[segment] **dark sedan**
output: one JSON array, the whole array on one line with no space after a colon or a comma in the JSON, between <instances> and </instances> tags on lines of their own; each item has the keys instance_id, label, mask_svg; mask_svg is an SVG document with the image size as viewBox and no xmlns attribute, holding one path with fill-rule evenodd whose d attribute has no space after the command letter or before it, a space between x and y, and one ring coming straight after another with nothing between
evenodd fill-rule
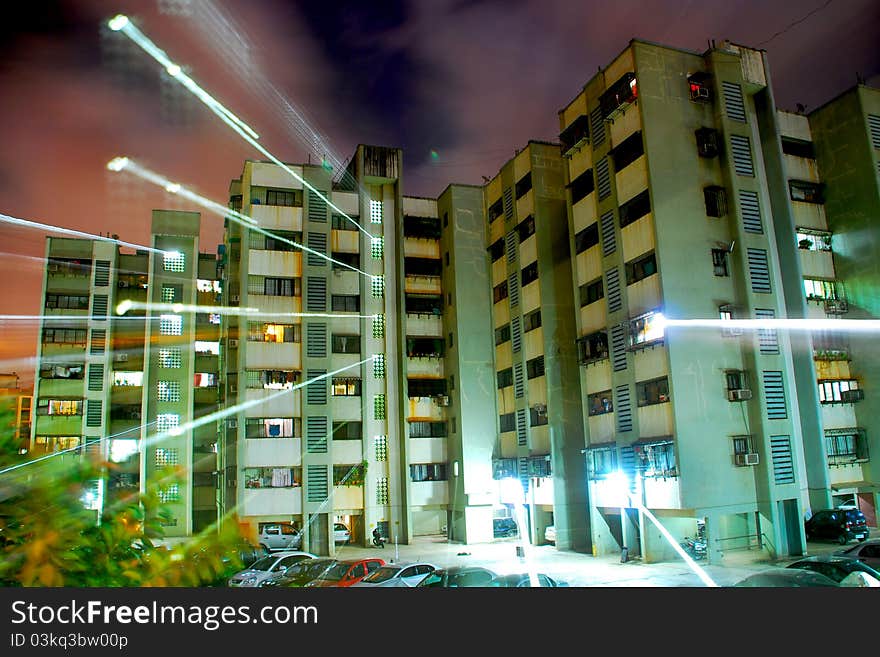
<instances>
[{"instance_id":1,"label":"dark sedan","mask_svg":"<svg viewBox=\"0 0 880 657\"><path fill-rule=\"evenodd\" d=\"M488 586L512 588L517 587L531 587L535 586L542 587L568 587L566 582L554 579L544 574L536 574L537 585L533 584L529 573L517 573L500 576L491 581Z\"/></svg>"},{"instance_id":2,"label":"dark sedan","mask_svg":"<svg viewBox=\"0 0 880 657\"><path fill-rule=\"evenodd\" d=\"M788 565L787 568L801 569L820 573L839 583L852 572L863 572L880 581L880 574L877 570L853 557L830 555L820 555L805 558Z\"/></svg>"}]
</instances>

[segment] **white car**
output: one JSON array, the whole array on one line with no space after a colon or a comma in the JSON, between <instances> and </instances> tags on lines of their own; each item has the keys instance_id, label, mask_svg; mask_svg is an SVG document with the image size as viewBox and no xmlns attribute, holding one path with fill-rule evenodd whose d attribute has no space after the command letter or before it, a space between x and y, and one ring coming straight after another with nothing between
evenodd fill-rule
<instances>
[{"instance_id":1,"label":"white car","mask_svg":"<svg viewBox=\"0 0 880 657\"><path fill-rule=\"evenodd\" d=\"M338 544L342 543L346 544L349 543L351 537L349 529L345 525L341 523L334 523L334 542Z\"/></svg>"},{"instance_id":2,"label":"white car","mask_svg":"<svg viewBox=\"0 0 880 657\"><path fill-rule=\"evenodd\" d=\"M273 553L258 560L248 568L232 576L227 583L229 587L257 587L266 580L283 573L287 568L296 564L303 560L316 558L316 555L307 552L295 551L284 551Z\"/></svg>"},{"instance_id":3,"label":"white car","mask_svg":"<svg viewBox=\"0 0 880 657\"><path fill-rule=\"evenodd\" d=\"M546 527L544 535L544 538L546 542L554 544L556 543L556 534L555 525L551 525Z\"/></svg>"},{"instance_id":4,"label":"white car","mask_svg":"<svg viewBox=\"0 0 880 657\"><path fill-rule=\"evenodd\" d=\"M382 566L357 583L352 587L414 587L428 575L438 568L434 565L429 563L412 563L408 564L389 564Z\"/></svg>"},{"instance_id":5,"label":"white car","mask_svg":"<svg viewBox=\"0 0 880 657\"><path fill-rule=\"evenodd\" d=\"M297 550L302 548L302 532L290 523L265 523L261 524L258 542L268 553L275 550Z\"/></svg>"}]
</instances>

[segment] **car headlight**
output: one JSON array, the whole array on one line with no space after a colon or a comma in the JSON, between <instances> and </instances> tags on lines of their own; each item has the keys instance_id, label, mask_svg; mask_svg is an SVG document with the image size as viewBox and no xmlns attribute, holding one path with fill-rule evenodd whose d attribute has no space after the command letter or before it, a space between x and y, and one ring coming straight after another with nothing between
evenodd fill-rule
<instances>
[{"instance_id":1,"label":"car headlight","mask_svg":"<svg viewBox=\"0 0 880 657\"><path fill-rule=\"evenodd\" d=\"M257 579L255 576L245 579L243 583L246 585L251 586L255 585L257 581Z\"/></svg>"}]
</instances>

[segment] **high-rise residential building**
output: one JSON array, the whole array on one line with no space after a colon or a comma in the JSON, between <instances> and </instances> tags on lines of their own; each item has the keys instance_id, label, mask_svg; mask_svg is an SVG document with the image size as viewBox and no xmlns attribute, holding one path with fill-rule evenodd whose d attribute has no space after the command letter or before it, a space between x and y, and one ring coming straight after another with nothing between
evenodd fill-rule
<instances>
[{"instance_id":1,"label":"high-rise residential building","mask_svg":"<svg viewBox=\"0 0 880 657\"><path fill-rule=\"evenodd\" d=\"M10 373L0 373L0 398L8 399L9 407L13 415L14 438L20 449L26 450L30 440L30 433L33 392L32 388L22 388L20 384L20 378L16 372Z\"/></svg>"},{"instance_id":2,"label":"high-rise residential building","mask_svg":"<svg viewBox=\"0 0 880 657\"><path fill-rule=\"evenodd\" d=\"M93 456L111 463L106 479L95 481L84 502L100 513L116 500L154 485L171 514L164 531L169 537L187 535L212 525L218 518L215 480L218 435L216 421L195 425L195 420L218 409L219 315L192 312L192 306L216 306L220 291L216 255L199 253L199 214L189 212L153 211L151 248L130 253L108 240L47 238L43 307L34 395L36 402L30 449L32 455L58 453L58 458L71 459ZM146 307L147 302L165 306Z\"/></svg>"}]
</instances>

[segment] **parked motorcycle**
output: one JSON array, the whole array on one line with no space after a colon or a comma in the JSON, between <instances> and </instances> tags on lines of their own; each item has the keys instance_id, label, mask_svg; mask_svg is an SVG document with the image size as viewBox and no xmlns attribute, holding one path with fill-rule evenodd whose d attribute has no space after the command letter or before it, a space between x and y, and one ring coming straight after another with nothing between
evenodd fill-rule
<instances>
[{"instance_id":1,"label":"parked motorcycle","mask_svg":"<svg viewBox=\"0 0 880 657\"><path fill-rule=\"evenodd\" d=\"M679 544L691 558L695 560L701 560L706 558L707 554L707 544L705 540L698 537L693 538L689 537L685 537L684 541Z\"/></svg>"}]
</instances>

